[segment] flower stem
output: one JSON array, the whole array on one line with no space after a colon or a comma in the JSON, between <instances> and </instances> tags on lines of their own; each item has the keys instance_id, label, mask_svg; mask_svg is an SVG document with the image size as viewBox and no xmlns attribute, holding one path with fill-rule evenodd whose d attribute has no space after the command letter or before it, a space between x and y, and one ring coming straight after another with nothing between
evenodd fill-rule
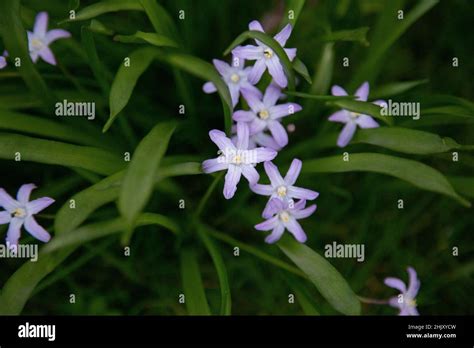
<instances>
[{"instance_id":1,"label":"flower stem","mask_svg":"<svg viewBox=\"0 0 474 348\"><path fill-rule=\"evenodd\" d=\"M201 199L195 212L194 217L198 218L201 214L206 204L221 178L223 177L224 173L223 171L216 176L214 180L208 188L204 195Z\"/></svg>"},{"instance_id":2,"label":"flower stem","mask_svg":"<svg viewBox=\"0 0 474 348\"><path fill-rule=\"evenodd\" d=\"M373 304L385 305L389 303L389 301L387 300L382 300L367 298L360 296L358 296L359 300L364 303Z\"/></svg>"}]
</instances>

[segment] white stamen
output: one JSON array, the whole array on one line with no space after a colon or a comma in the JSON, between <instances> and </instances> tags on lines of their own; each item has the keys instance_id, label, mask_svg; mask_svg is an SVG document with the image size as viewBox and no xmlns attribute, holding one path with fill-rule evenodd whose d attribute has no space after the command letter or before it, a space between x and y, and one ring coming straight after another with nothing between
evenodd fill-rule
<instances>
[{"instance_id":1,"label":"white stamen","mask_svg":"<svg viewBox=\"0 0 474 348\"><path fill-rule=\"evenodd\" d=\"M271 49L267 48L268 49L265 49L263 53L265 57L265 58L269 59L272 58L273 54L273 51Z\"/></svg>"},{"instance_id":2,"label":"white stamen","mask_svg":"<svg viewBox=\"0 0 474 348\"><path fill-rule=\"evenodd\" d=\"M230 78L233 83L235 83L239 82L240 78L241 77L237 74L235 73L231 75Z\"/></svg>"},{"instance_id":3,"label":"white stamen","mask_svg":"<svg viewBox=\"0 0 474 348\"><path fill-rule=\"evenodd\" d=\"M282 186L284 185L277 187L277 193L279 197L283 197L286 196L287 192L287 190L286 186Z\"/></svg>"},{"instance_id":4,"label":"white stamen","mask_svg":"<svg viewBox=\"0 0 474 348\"><path fill-rule=\"evenodd\" d=\"M284 222L288 222L290 220L290 216L286 211L282 211L284 212L281 212L279 216L280 220Z\"/></svg>"},{"instance_id":5,"label":"white stamen","mask_svg":"<svg viewBox=\"0 0 474 348\"><path fill-rule=\"evenodd\" d=\"M264 109L259 112L258 113L259 118L263 120L265 120L269 118L269 114L268 110Z\"/></svg>"},{"instance_id":6,"label":"white stamen","mask_svg":"<svg viewBox=\"0 0 474 348\"><path fill-rule=\"evenodd\" d=\"M17 208L14 210L12 215L15 217L22 218L26 216L26 212L25 209L21 208Z\"/></svg>"}]
</instances>

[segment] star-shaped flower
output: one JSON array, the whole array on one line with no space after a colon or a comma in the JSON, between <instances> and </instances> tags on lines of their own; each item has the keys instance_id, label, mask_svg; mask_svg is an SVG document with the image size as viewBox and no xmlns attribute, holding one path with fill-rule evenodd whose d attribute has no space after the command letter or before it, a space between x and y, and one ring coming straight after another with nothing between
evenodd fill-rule
<instances>
[{"instance_id":1,"label":"star-shaped flower","mask_svg":"<svg viewBox=\"0 0 474 348\"><path fill-rule=\"evenodd\" d=\"M272 49L256 39L257 46L252 45L240 46L237 47L231 52L236 56L243 59L252 60L256 61L248 77L250 83L255 84L259 82L266 69L267 69L274 80L280 87L285 88L289 82L284 72L283 67L279 59ZM288 24L273 38L283 47L284 47L292 31L292 26ZM249 29L256 31L265 32L259 22L255 20L249 24ZM285 51L291 62L296 57L296 48L284 48Z\"/></svg>"},{"instance_id":2,"label":"star-shaped flower","mask_svg":"<svg viewBox=\"0 0 474 348\"><path fill-rule=\"evenodd\" d=\"M293 235L298 242L303 243L308 239L303 229L297 220L306 218L313 214L316 209L316 205L312 205L306 208L305 209L306 202L305 200L301 200L295 203L290 202L286 202L276 198L272 198L269 203L270 206L269 211L270 218L254 227L258 230L265 231L272 231L272 233L266 237L265 241L268 243L274 243L280 239L286 229Z\"/></svg>"},{"instance_id":3,"label":"star-shaped flower","mask_svg":"<svg viewBox=\"0 0 474 348\"><path fill-rule=\"evenodd\" d=\"M350 141L354 135L357 127L364 128L376 128L380 125L370 116L353 112L343 109L331 115L328 120L332 122L337 122L345 124L338 138L337 143L338 147L345 147ZM369 82L364 82L357 90L355 94L357 96L357 100L363 101L367 101L369 93ZM337 96L348 96L347 92L341 87L336 85L332 87L332 95ZM386 101L380 100L372 102L377 105L383 105Z\"/></svg>"},{"instance_id":4,"label":"star-shaped flower","mask_svg":"<svg viewBox=\"0 0 474 348\"><path fill-rule=\"evenodd\" d=\"M219 148L220 156L213 159L205 160L202 165L204 173L210 173L223 170L228 170L225 178L225 182L223 194L226 199L232 198L237 190L237 186L242 174L251 185L259 181L259 175L255 168L256 164L262 162L269 161L275 158L278 153L274 150L261 147L249 150L248 148L249 142L249 133L248 126L244 123L237 123L237 140L235 144L226 136L224 132L217 130L211 130L209 133L210 138Z\"/></svg>"},{"instance_id":5,"label":"star-shaped flower","mask_svg":"<svg viewBox=\"0 0 474 348\"><path fill-rule=\"evenodd\" d=\"M408 289L403 281L397 278L389 277L384 280L384 283L388 286L396 289L400 291L401 295L390 298L389 303L392 307L400 309L399 315L403 316L408 315L419 315L416 306L416 302L415 298L418 293L420 286L420 282L417 277L417 273L412 267L408 267L407 269L409 276L409 284Z\"/></svg>"},{"instance_id":6,"label":"star-shaped flower","mask_svg":"<svg viewBox=\"0 0 474 348\"><path fill-rule=\"evenodd\" d=\"M47 12L40 12L36 17L33 32L27 31L28 37L29 50L32 61L36 63L40 57L49 64L56 65L56 60L53 53L49 47L52 42L62 38L68 38L72 35L65 30L59 29L54 29L47 32L48 20L48 16Z\"/></svg>"},{"instance_id":7,"label":"star-shaped flower","mask_svg":"<svg viewBox=\"0 0 474 348\"><path fill-rule=\"evenodd\" d=\"M34 215L43 210L54 202L54 199L47 197L40 198L30 201L30 195L32 190L37 187L33 184L23 184L20 188L17 194L17 199L12 198L4 189L0 188L0 206L6 210L0 212L0 224L9 224L6 241L10 247L17 246L21 231L21 227L24 225L26 230L35 238L43 242L48 242L51 237L47 231L36 222Z\"/></svg>"}]
</instances>

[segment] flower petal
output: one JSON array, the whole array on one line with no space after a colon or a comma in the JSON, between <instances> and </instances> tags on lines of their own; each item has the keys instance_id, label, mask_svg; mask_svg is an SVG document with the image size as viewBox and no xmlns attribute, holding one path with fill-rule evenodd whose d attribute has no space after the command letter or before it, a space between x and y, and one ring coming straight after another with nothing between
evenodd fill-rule
<instances>
[{"instance_id":1,"label":"flower petal","mask_svg":"<svg viewBox=\"0 0 474 348\"><path fill-rule=\"evenodd\" d=\"M285 129L281 124L281 123L275 120L271 120L273 121L268 122L268 127L272 135L276 142L280 147L285 147L288 143L288 137L287 133Z\"/></svg>"},{"instance_id":2,"label":"flower petal","mask_svg":"<svg viewBox=\"0 0 474 348\"><path fill-rule=\"evenodd\" d=\"M267 66L264 60L259 58L255 63L252 69L248 75L248 81L252 84L257 84L260 80L267 67Z\"/></svg>"},{"instance_id":3,"label":"flower petal","mask_svg":"<svg viewBox=\"0 0 474 348\"><path fill-rule=\"evenodd\" d=\"M276 105L270 108L269 111L271 115L272 119L277 119L281 118L285 116L291 115L302 110L302 108L299 104L293 103L286 103L284 104Z\"/></svg>"},{"instance_id":4,"label":"flower petal","mask_svg":"<svg viewBox=\"0 0 474 348\"><path fill-rule=\"evenodd\" d=\"M283 210L284 208L284 204L280 199L276 198L271 198L267 203L262 213L262 217L267 219Z\"/></svg>"},{"instance_id":5,"label":"flower petal","mask_svg":"<svg viewBox=\"0 0 474 348\"><path fill-rule=\"evenodd\" d=\"M38 51L38 55L46 62L52 65L57 65L56 60L53 53L49 47L45 47Z\"/></svg>"},{"instance_id":6,"label":"flower petal","mask_svg":"<svg viewBox=\"0 0 474 348\"><path fill-rule=\"evenodd\" d=\"M253 192L259 194L259 195L270 196L274 192L274 188L270 185L254 184L255 185L251 185L250 188Z\"/></svg>"},{"instance_id":7,"label":"flower petal","mask_svg":"<svg viewBox=\"0 0 474 348\"><path fill-rule=\"evenodd\" d=\"M286 222L284 222L284 225L288 231L292 234L298 242L302 243L306 242L307 238L307 237L304 231L301 226L293 216L291 216L289 220Z\"/></svg>"},{"instance_id":8,"label":"flower petal","mask_svg":"<svg viewBox=\"0 0 474 348\"><path fill-rule=\"evenodd\" d=\"M249 30L260 31L260 32L264 32L263 28L259 21L255 20L253 20L253 21L249 23Z\"/></svg>"},{"instance_id":9,"label":"flower petal","mask_svg":"<svg viewBox=\"0 0 474 348\"><path fill-rule=\"evenodd\" d=\"M284 179L287 185L293 185L296 181L301 171L302 167L302 161L298 159L294 158L292 162L288 171Z\"/></svg>"},{"instance_id":10,"label":"flower petal","mask_svg":"<svg viewBox=\"0 0 474 348\"><path fill-rule=\"evenodd\" d=\"M0 206L4 208L7 212L12 213L19 205L19 203L10 196L4 189L0 188Z\"/></svg>"},{"instance_id":11,"label":"flower petal","mask_svg":"<svg viewBox=\"0 0 474 348\"><path fill-rule=\"evenodd\" d=\"M206 82L203 86L203 90L205 93L210 94L216 92L217 90L215 86L212 82Z\"/></svg>"},{"instance_id":12,"label":"flower petal","mask_svg":"<svg viewBox=\"0 0 474 348\"><path fill-rule=\"evenodd\" d=\"M239 183L241 176L242 172L240 167L235 165L230 164L227 173L225 177L225 181L223 193L225 198L228 199L232 198L234 196L237 189L237 184Z\"/></svg>"},{"instance_id":13,"label":"flower petal","mask_svg":"<svg viewBox=\"0 0 474 348\"><path fill-rule=\"evenodd\" d=\"M295 218L296 219L303 219L308 217L313 214L316 210L318 205L314 204L304 209L298 210L294 210L293 209L292 214Z\"/></svg>"},{"instance_id":14,"label":"flower petal","mask_svg":"<svg viewBox=\"0 0 474 348\"><path fill-rule=\"evenodd\" d=\"M215 159L211 159L205 160L202 164L202 168L204 173L211 173L227 169L229 165L222 159L224 158L213 158Z\"/></svg>"},{"instance_id":15,"label":"flower petal","mask_svg":"<svg viewBox=\"0 0 474 348\"><path fill-rule=\"evenodd\" d=\"M371 117L367 115L360 115L355 121L358 126L359 124L359 127L364 129L369 128L375 128L379 127L379 124Z\"/></svg>"},{"instance_id":16,"label":"flower petal","mask_svg":"<svg viewBox=\"0 0 474 348\"><path fill-rule=\"evenodd\" d=\"M376 100L372 102L373 104L383 107L387 107L387 102L384 100Z\"/></svg>"},{"instance_id":17,"label":"flower petal","mask_svg":"<svg viewBox=\"0 0 474 348\"><path fill-rule=\"evenodd\" d=\"M11 219L11 214L6 211L1 211L0 214L0 224L5 224L10 223Z\"/></svg>"},{"instance_id":18,"label":"flower petal","mask_svg":"<svg viewBox=\"0 0 474 348\"><path fill-rule=\"evenodd\" d=\"M7 64L6 60L4 56L0 56L0 69L2 69L6 67L7 65Z\"/></svg>"},{"instance_id":19,"label":"flower petal","mask_svg":"<svg viewBox=\"0 0 474 348\"><path fill-rule=\"evenodd\" d=\"M242 88L241 92L243 96L252 110L256 113L257 113L266 107L264 105L261 99L261 95L260 95L255 91L251 89L243 88Z\"/></svg>"},{"instance_id":20,"label":"flower petal","mask_svg":"<svg viewBox=\"0 0 474 348\"><path fill-rule=\"evenodd\" d=\"M369 83L366 81L359 87L355 93L355 94L358 98L357 99L361 101L367 101L367 100L369 93Z\"/></svg>"},{"instance_id":21,"label":"flower petal","mask_svg":"<svg viewBox=\"0 0 474 348\"><path fill-rule=\"evenodd\" d=\"M263 56L263 51L261 47L253 45L247 45L243 46L239 46L235 47L232 51L232 54L240 59L255 60L261 59Z\"/></svg>"},{"instance_id":22,"label":"flower petal","mask_svg":"<svg viewBox=\"0 0 474 348\"><path fill-rule=\"evenodd\" d=\"M48 242L51 238L50 234L41 226L40 226L32 216L29 217L25 219L25 229L35 238L43 242Z\"/></svg>"},{"instance_id":23,"label":"flower petal","mask_svg":"<svg viewBox=\"0 0 474 348\"><path fill-rule=\"evenodd\" d=\"M217 145L219 149L225 153L229 152L230 151L235 151L235 147L230 139L228 138L227 137L225 133L219 130L214 129L209 132L210 139Z\"/></svg>"},{"instance_id":24,"label":"flower petal","mask_svg":"<svg viewBox=\"0 0 474 348\"><path fill-rule=\"evenodd\" d=\"M274 36L274 39L283 47L285 46L287 41L290 36L292 31L292 27L291 24L287 24L279 33Z\"/></svg>"},{"instance_id":25,"label":"flower petal","mask_svg":"<svg viewBox=\"0 0 474 348\"><path fill-rule=\"evenodd\" d=\"M25 205L27 210L29 214L36 214L41 211L43 210L55 202L55 200L49 197L42 197L29 202Z\"/></svg>"},{"instance_id":26,"label":"flower petal","mask_svg":"<svg viewBox=\"0 0 474 348\"><path fill-rule=\"evenodd\" d=\"M353 136L355 132L357 125L353 122L348 122L343 128L339 136L337 141L337 145L340 147L344 147L349 143Z\"/></svg>"},{"instance_id":27,"label":"flower petal","mask_svg":"<svg viewBox=\"0 0 474 348\"><path fill-rule=\"evenodd\" d=\"M250 122L254 120L257 117L255 113L251 111L238 110L233 113L233 120L239 122Z\"/></svg>"},{"instance_id":28,"label":"flower petal","mask_svg":"<svg viewBox=\"0 0 474 348\"><path fill-rule=\"evenodd\" d=\"M272 149L260 147L252 150L256 152L255 159L256 157L256 163L264 162L273 160L276 156L277 156L278 152Z\"/></svg>"},{"instance_id":29,"label":"flower petal","mask_svg":"<svg viewBox=\"0 0 474 348\"><path fill-rule=\"evenodd\" d=\"M315 191L308 189L298 187L294 186L289 186L288 189L288 195L294 198L299 199L312 200L316 199L319 195L319 193Z\"/></svg>"},{"instance_id":30,"label":"flower petal","mask_svg":"<svg viewBox=\"0 0 474 348\"><path fill-rule=\"evenodd\" d=\"M17 194L17 200L21 203L26 204L30 199L30 195L32 191L32 190L36 188L36 185L32 184L25 184L21 186Z\"/></svg>"},{"instance_id":31,"label":"flower petal","mask_svg":"<svg viewBox=\"0 0 474 348\"><path fill-rule=\"evenodd\" d=\"M278 216L275 216L265 221L254 226L255 228L256 229L262 231L266 231L274 229L278 224Z\"/></svg>"},{"instance_id":32,"label":"flower petal","mask_svg":"<svg viewBox=\"0 0 474 348\"><path fill-rule=\"evenodd\" d=\"M268 59L265 60L265 63L268 68L270 74L278 85L283 88L286 88L288 84L287 78L283 70L283 68L278 58L279 57L273 56L272 58Z\"/></svg>"},{"instance_id":33,"label":"flower petal","mask_svg":"<svg viewBox=\"0 0 474 348\"><path fill-rule=\"evenodd\" d=\"M274 187L285 185L285 182L282 177L276 165L269 161L264 163L264 167L265 171L271 182L271 185Z\"/></svg>"},{"instance_id":34,"label":"flower petal","mask_svg":"<svg viewBox=\"0 0 474 348\"><path fill-rule=\"evenodd\" d=\"M395 308L401 308L402 306L402 304L398 302L398 296L394 296L390 298L388 302L390 306L391 306Z\"/></svg>"},{"instance_id":35,"label":"flower petal","mask_svg":"<svg viewBox=\"0 0 474 348\"><path fill-rule=\"evenodd\" d=\"M260 177L257 171L253 165L247 164L249 165L242 165L241 168L243 176L247 179L250 185L253 185L257 183Z\"/></svg>"},{"instance_id":36,"label":"flower petal","mask_svg":"<svg viewBox=\"0 0 474 348\"><path fill-rule=\"evenodd\" d=\"M265 238L265 242L269 244L272 244L278 241L284 233L285 229L283 225L279 224L273 229L272 233Z\"/></svg>"},{"instance_id":37,"label":"flower petal","mask_svg":"<svg viewBox=\"0 0 474 348\"><path fill-rule=\"evenodd\" d=\"M226 76L231 68L227 63L221 60L215 59L213 59L213 63L216 69L219 73L222 76Z\"/></svg>"},{"instance_id":38,"label":"flower petal","mask_svg":"<svg viewBox=\"0 0 474 348\"><path fill-rule=\"evenodd\" d=\"M244 122L238 122L237 125L237 139L236 148L245 150L248 148L249 138L249 129L248 125Z\"/></svg>"},{"instance_id":39,"label":"flower petal","mask_svg":"<svg viewBox=\"0 0 474 348\"><path fill-rule=\"evenodd\" d=\"M328 120L332 122L336 122L345 123L349 122L350 118L350 116L347 110L340 110L329 116Z\"/></svg>"},{"instance_id":40,"label":"flower petal","mask_svg":"<svg viewBox=\"0 0 474 348\"><path fill-rule=\"evenodd\" d=\"M409 274L409 280L407 292L407 296L413 299L415 298L418 293L420 286L420 281L418 280L416 271L412 267L408 267L407 270Z\"/></svg>"},{"instance_id":41,"label":"flower petal","mask_svg":"<svg viewBox=\"0 0 474 348\"><path fill-rule=\"evenodd\" d=\"M335 96L346 96L348 95L346 91L341 87L337 85L334 85L331 90L332 95Z\"/></svg>"},{"instance_id":42,"label":"flower petal","mask_svg":"<svg viewBox=\"0 0 474 348\"><path fill-rule=\"evenodd\" d=\"M72 37L71 36L71 35L68 31L61 29L54 29L47 32L45 38L45 43L48 45L55 41L59 39Z\"/></svg>"},{"instance_id":43,"label":"flower petal","mask_svg":"<svg viewBox=\"0 0 474 348\"><path fill-rule=\"evenodd\" d=\"M251 135L254 135L260 133L266 129L267 127L267 122L262 120L258 117L256 117L250 122L249 127L249 131Z\"/></svg>"},{"instance_id":44,"label":"flower petal","mask_svg":"<svg viewBox=\"0 0 474 348\"><path fill-rule=\"evenodd\" d=\"M284 50L286 53L290 61L293 61L296 56L297 52L297 49L295 48L285 48Z\"/></svg>"},{"instance_id":45,"label":"flower petal","mask_svg":"<svg viewBox=\"0 0 474 348\"><path fill-rule=\"evenodd\" d=\"M8 246L14 246L18 245L18 241L20 237L20 231L21 227L23 224L23 219L17 218L12 218L7 232L6 242L10 245Z\"/></svg>"},{"instance_id":46,"label":"flower petal","mask_svg":"<svg viewBox=\"0 0 474 348\"><path fill-rule=\"evenodd\" d=\"M278 100L282 94L281 92L281 88L276 84L275 83L271 83L267 88L263 97L263 103L267 109L275 105Z\"/></svg>"},{"instance_id":47,"label":"flower petal","mask_svg":"<svg viewBox=\"0 0 474 348\"><path fill-rule=\"evenodd\" d=\"M404 282L401 279L392 277L386 277L384 281L385 285L394 288L398 290L402 293L406 293L406 286Z\"/></svg>"},{"instance_id":48,"label":"flower petal","mask_svg":"<svg viewBox=\"0 0 474 348\"><path fill-rule=\"evenodd\" d=\"M282 148L276 143L276 142L273 137L263 132L259 132L251 137L258 145L269 148L278 151Z\"/></svg>"},{"instance_id":49,"label":"flower petal","mask_svg":"<svg viewBox=\"0 0 474 348\"><path fill-rule=\"evenodd\" d=\"M47 12L42 12L38 13L35 19L34 28L34 33L39 36L41 37L45 37L46 35L47 28L48 24L48 16Z\"/></svg>"},{"instance_id":50,"label":"flower petal","mask_svg":"<svg viewBox=\"0 0 474 348\"><path fill-rule=\"evenodd\" d=\"M240 95L240 86L237 84L232 83L228 84L229 91L230 93L233 106L234 107L238 104Z\"/></svg>"}]
</instances>

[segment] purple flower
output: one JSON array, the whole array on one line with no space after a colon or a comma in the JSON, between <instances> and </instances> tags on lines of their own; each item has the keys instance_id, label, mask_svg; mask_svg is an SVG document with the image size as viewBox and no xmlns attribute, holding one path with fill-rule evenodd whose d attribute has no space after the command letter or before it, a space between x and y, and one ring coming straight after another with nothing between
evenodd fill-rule
<instances>
[{"instance_id":1,"label":"purple flower","mask_svg":"<svg viewBox=\"0 0 474 348\"><path fill-rule=\"evenodd\" d=\"M2 56L0 56L0 69L2 69L6 67L7 66L7 62L6 59L8 56L8 51L6 50L4 51Z\"/></svg>"},{"instance_id":2,"label":"purple flower","mask_svg":"<svg viewBox=\"0 0 474 348\"><path fill-rule=\"evenodd\" d=\"M408 289L403 281L397 278L389 277L384 280L384 283L388 286L397 289L402 293L400 295L390 298L389 304L393 307L401 309L399 315L419 315L419 314L416 308L416 302L415 298L419 290L420 286L420 282L417 277L417 273L412 267L408 267L407 270L409 274L409 284Z\"/></svg>"},{"instance_id":3,"label":"purple flower","mask_svg":"<svg viewBox=\"0 0 474 348\"><path fill-rule=\"evenodd\" d=\"M261 147L249 150L248 148L249 142L249 133L248 126L244 123L237 123L237 140L235 145L222 131L212 129L209 133L211 140L218 146L220 155L216 158L207 160L203 162L202 166L205 173L210 173L223 170L228 170L225 178L225 182L223 194L226 199L232 198L236 192L237 186L242 174L251 185L259 181L259 175L255 168L256 164L262 162L269 161L275 158L277 154L277 151Z\"/></svg>"},{"instance_id":4,"label":"purple flower","mask_svg":"<svg viewBox=\"0 0 474 348\"><path fill-rule=\"evenodd\" d=\"M281 147L277 144L272 136L265 133L266 132L261 132L256 134L249 136L249 141L248 150L253 149L257 147L266 147L272 149L276 151L280 151ZM231 139L235 145L237 141L237 136L236 132L237 130L237 126L233 124L232 129L232 133L233 135Z\"/></svg>"},{"instance_id":5,"label":"purple flower","mask_svg":"<svg viewBox=\"0 0 474 348\"><path fill-rule=\"evenodd\" d=\"M287 87L288 81L283 69L281 62L272 49L271 49L256 39L257 46L252 45L240 46L237 47L231 52L236 56L243 59L252 60L256 61L248 77L250 83L254 84L258 83L263 74L267 68L270 74L278 85L283 88ZM274 38L283 48L292 32L292 26L288 23ZM252 21L249 25L250 30L265 32L258 21ZM291 61L296 57L296 48L285 48L284 50Z\"/></svg>"},{"instance_id":6,"label":"purple flower","mask_svg":"<svg viewBox=\"0 0 474 348\"><path fill-rule=\"evenodd\" d=\"M305 208L306 202L305 200L301 200L295 203L291 202L285 202L276 198L272 198L269 203L269 214L270 218L254 227L258 230L265 231L272 231L272 233L266 237L265 241L270 244L279 240L286 229L293 235L298 242L303 243L307 240L306 234L297 220L309 217L316 209L316 205L312 205L309 207Z\"/></svg>"},{"instance_id":7,"label":"purple flower","mask_svg":"<svg viewBox=\"0 0 474 348\"><path fill-rule=\"evenodd\" d=\"M248 81L248 75L251 71L251 67L245 68L245 60L233 56L232 66L223 61L215 59L212 62L228 87L234 108L238 102L241 89L246 88L257 94L261 92ZM203 85L203 89L205 93L213 93L217 91L215 86L212 82L208 82Z\"/></svg>"},{"instance_id":8,"label":"purple flower","mask_svg":"<svg viewBox=\"0 0 474 348\"><path fill-rule=\"evenodd\" d=\"M344 123L345 125L339 136L336 144L340 147L345 147L351 140L356 130L357 126L361 128L376 128L380 125L370 116L349 111L343 109L333 114L329 117L329 121ZM357 90L355 94L357 96L357 100L363 101L367 101L369 93L369 82L364 82ZM348 96L347 92L341 87L336 85L332 87L332 95L337 96ZM372 102L377 105L382 105L386 101L380 100Z\"/></svg>"},{"instance_id":9,"label":"purple flower","mask_svg":"<svg viewBox=\"0 0 474 348\"><path fill-rule=\"evenodd\" d=\"M48 16L47 12L40 12L36 17L33 32L28 31L28 42L31 59L36 63L40 57L49 64L56 65L56 60L52 52L49 47L50 44L55 41L62 38L67 38L71 36L70 32L60 29L54 29L47 32L48 20Z\"/></svg>"},{"instance_id":10,"label":"purple flower","mask_svg":"<svg viewBox=\"0 0 474 348\"><path fill-rule=\"evenodd\" d=\"M293 103L288 103L275 105L281 95L281 91L279 87L274 84L270 84L266 90L263 99L256 93L251 90L242 89L242 94L246 100L251 109L247 111L241 110L234 112L233 117L235 121L248 123L251 136L257 134L268 129L276 142L280 148L288 145L288 136L286 130L280 122L281 118L302 110L300 105Z\"/></svg>"},{"instance_id":11,"label":"purple flower","mask_svg":"<svg viewBox=\"0 0 474 348\"><path fill-rule=\"evenodd\" d=\"M263 218L268 218L272 215L271 210L270 203L272 199L277 198L284 202L291 204L294 199L315 200L319 195L319 193L311 190L294 186L300 173L302 166L302 162L298 159L294 159L284 179L282 177L278 169L272 162L265 162L264 167L265 171L270 179L271 183L270 185L255 184L251 186L252 191L260 195L270 196L270 199L262 214Z\"/></svg>"},{"instance_id":12,"label":"purple flower","mask_svg":"<svg viewBox=\"0 0 474 348\"><path fill-rule=\"evenodd\" d=\"M0 188L0 206L6 210L0 212L0 224L9 224L6 241L9 246L17 246L20 235L20 228L24 225L26 230L35 238L43 242L48 242L51 237L47 231L36 222L33 215L34 215L43 210L54 202L54 199L48 197L44 197L29 201L30 197L31 191L37 187L33 184L23 184L20 188L17 194L17 200L13 199L4 189Z\"/></svg>"}]
</instances>

